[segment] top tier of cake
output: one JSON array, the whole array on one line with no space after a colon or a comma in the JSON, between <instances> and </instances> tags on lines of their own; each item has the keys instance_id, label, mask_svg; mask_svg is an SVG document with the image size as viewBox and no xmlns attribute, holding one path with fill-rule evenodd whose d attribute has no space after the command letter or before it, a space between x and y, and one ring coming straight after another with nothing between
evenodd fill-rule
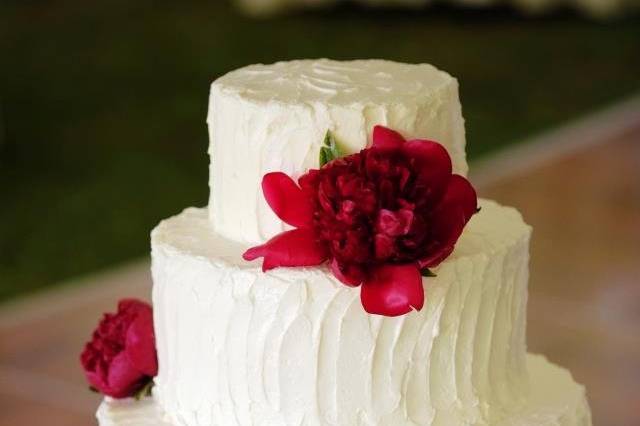
<instances>
[{"instance_id":1,"label":"top tier of cake","mask_svg":"<svg viewBox=\"0 0 640 426\"><path fill-rule=\"evenodd\" d=\"M254 65L236 70L216 80L211 87L208 121L210 140L210 214L214 230L229 239L245 243L261 243L287 228L273 213L264 200L261 189L261 180L264 174L273 171L282 171L294 177L319 166L319 152L327 129L332 132L345 153L354 153L369 145L373 126L380 124L395 129L408 138L425 138L438 141L446 147L452 159L454 172L466 176L465 139L464 126L456 79L428 64L413 65L380 60L335 61L323 59L285 62L268 65Z\"/></svg>"}]
</instances>

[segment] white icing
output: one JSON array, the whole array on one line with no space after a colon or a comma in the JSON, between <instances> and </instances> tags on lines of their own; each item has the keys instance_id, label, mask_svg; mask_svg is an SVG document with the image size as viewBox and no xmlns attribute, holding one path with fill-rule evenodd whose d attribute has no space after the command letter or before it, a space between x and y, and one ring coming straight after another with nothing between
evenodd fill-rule
<instances>
[{"instance_id":1,"label":"white icing","mask_svg":"<svg viewBox=\"0 0 640 426\"><path fill-rule=\"evenodd\" d=\"M100 406L96 414L99 426L173 426L164 413L161 408L153 398L147 398L137 401L132 398L121 400L114 399L106 397Z\"/></svg>"},{"instance_id":2,"label":"white icing","mask_svg":"<svg viewBox=\"0 0 640 426\"><path fill-rule=\"evenodd\" d=\"M270 65L252 65L232 72L216 80L211 86L208 120L210 139L210 214L215 231L228 239L251 243L263 242L284 229L284 225L273 213L264 200L260 185L263 174L272 171L281 171L296 177L310 168L318 168L318 154L326 131L330 129L347 153L356 152L368 145L373 126L379 124L394 128L408 138L428 138L442 143L450 152L455 172L466 175L464 122L459 101L457 80L428 64L412 65L380 60L334 61L324 59L283 62Z\"/></svg>"},{"instance_id":3,"label":"white icing","mask_svg":"<svg viewBox=\"0 0 640 426\"><path fill-rule=\"evenodd\" d=\"M482 200L482 211L471 220L451 257L436 269L437 277L425 279L426 303L422 311L395 318L366 315L359 300L359 290L339 284L325 268L280 268L262 274L258 262L249 263L242 260L243 245L224 239L213 232L205 209L186 209L182 214L161 223L152 233L153 299L160 370L156 379L158 400L174 424L194 426L220 425L423 425L492 424L526 404L528 381L526 366L525 323L528 270L528 247L530 230L516 210Z\"/></svg>"},{"instance_id":4,"label":"white icing","mask_svg":"<svg viewBox=\"0 0 640 426\"><path fill-rule=\"evenodd\" d=\"M528 354L527 359L527 368L535 379L532 383L531 393L525 404L518 410L491 426L591 426L591 417L585 394L584 388L576 383L568 372L550 363L542 356ZM117 401L106 399L102 404L97 414L99 426L179 426L179 423L171 423L167 421L166 416L156 401L148 400L137 402L131 400ZM257 424L268 426L270 423L262 422ZM227 425L224 423L217 426Z\"/></svg>"}]
</instances>

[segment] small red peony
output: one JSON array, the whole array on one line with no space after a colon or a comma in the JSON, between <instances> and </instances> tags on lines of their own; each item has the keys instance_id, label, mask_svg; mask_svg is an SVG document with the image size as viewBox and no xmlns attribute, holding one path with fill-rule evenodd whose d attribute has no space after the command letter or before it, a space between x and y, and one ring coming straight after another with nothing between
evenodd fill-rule
<instances>
[{"instance_id":1,"label":"small red peony","mask_svg":"<svg viewBox=\"0 0 640 426\"><path fill-rule=\"evenodd\" d=\"M86 344L80 358L88 381L92 388L106 395L116 398L123 398L133 396L149 386L158 369L153 324L152 309L149 304L135 299L124 299L119 302L117 313L105 313L97 328L93 333L92 340Z\"/></svg>"},{"instance_id":2,"label":"small red peony","mask_svg":"<svg viewBox=\"0 0 640 426\"><path fill-rule=\"evenodd\" d=\"M382 126L375 126L373 133L373 143L371 147L349 156L334 159L318 169L312 169L298 179L298 184L282 172L266 173L261 184L267 202L279 218L297 229L281 233L262 245L247 250L243 256L247 261L263 257L263 271L282 266L310 266L329 261L333 275L348 286L361 286L361 302L368 313L390 316L404 315L414 309L420 310L425 302L421 270L436 266L450 255L465 225L477 210L476 191L464 177L453 174L451 160L445 148L436 142L425 140L406 140L398 133Z\"/></svg>"}]
</instances>

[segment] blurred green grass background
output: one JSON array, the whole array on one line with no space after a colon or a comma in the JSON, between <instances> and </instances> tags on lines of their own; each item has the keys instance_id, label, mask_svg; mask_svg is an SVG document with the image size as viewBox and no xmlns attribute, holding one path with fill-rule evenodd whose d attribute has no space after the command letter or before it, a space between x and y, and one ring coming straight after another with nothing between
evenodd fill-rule
<instances>
[{"instance_id":1,"label":"blurred green grass background","mask_svg":"<svg viewBox=\"0 0 640 426\"><path fill-rule=\"evenodd\" d=\"M70 1L3 1L0 11L0 301L149 253L148 232L159 220L188 206L207 204L207 138L205 121L209 83L222 73L247 64L296 58L329 57L339 59L376 57L412 62L430 62L458 77L467 125L468 151L471 159L634 93L640 89L640 19L632 17L608 23L596 23L564 12L536 19L525 18L510 11L464 11L441 7L423 11L368 11L355 7L342 7L331 11L300 13L263 21L242 17L225 1L177 2L98 0L92 2Z\"/></svg>"}]
</instances>

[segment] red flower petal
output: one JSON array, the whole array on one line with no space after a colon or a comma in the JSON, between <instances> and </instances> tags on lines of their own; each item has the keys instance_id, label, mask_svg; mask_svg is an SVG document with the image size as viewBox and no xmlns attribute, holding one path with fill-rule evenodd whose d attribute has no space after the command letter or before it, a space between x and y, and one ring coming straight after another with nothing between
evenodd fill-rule
<instances>
[{"instance_id":1,"label":"red flower petal","mask_svg":"<svg viewBox=\"0 0 640 426\"><path fill-rule=\"evenodd\" d=\"M122 398L132 396L145 379L145 375L138 371L131 363L126 353L121 352L113 359L109 367L108 378L108 389L104 390L104 393L115 398Z\"/></svg>"},{"instance_id":2,"label":"red flower petal","mask_svg":"<svg viewBox=\"0 0 640 426\"><path fill-rule=\"evenodd\" d=\"M372 140L373 144L372 145L373 147L385 150L390 149L397 149L401 147L405 140L399 133L393 130L386 127L380 125L376 125L373 130Z\"/></svg>"},{"instance_id":3,"label":"red flower petal","mask_svg":"<svg viewBox=\"0 0 640 426\"><path fill-rule=\"evenodd\" d=\"M330 268L334 276L344 284L351 287L357 287L362 283L364 275L363 271L359 268L353 266L344 268L341 267L336 259L333 259L330 265Z\"/></svg>"},{"instance_id":4,"label":"red flower petal","mask_svg":"<svg viewBox=\"0 0 640 426\"><path fill-rule=\"evenodd\" d=\"M263 245L248 249L243 255L244 259L249 261L260 257L264 257L262 268L265 271L278 267L285 266L313 266L321 264L326 260L327 256L326 248L318 243L314 231L306 228L301 228L281 233L277 235Z\"/></svg>"},{"instance_id":5,"label":"red flower petal","mask_svg":"<svg viewBox=\"0 0 640 426\"><path fill-rule=\"evenodd\" d=\"M441 203L442 204L450 206L456 205L461 207L464 213L466 222L477 212L477 195L475 190L467 179L459 175L452 175L449 180L445 194Z\"/></svg>"},{"instance_id":6,"label":"red flower petal","mask_svg":"<svg viewBox=\"0 0 640 426\"><path fill-rule=\"evenodd\" d=\"M281 172L274 172L264 175L262 182L262 187L265 199L271 208L278 217L285 222L295 227L307 227L312 225L313 213L312 203L296 183L287 175Z\"/></svg>"},{"instance_id":7,"label":"red flower petal","mask_svg":"<svg viewBox=\"0 0 640 426\"><path fill-rule=\"evenodd\" d=\"M95 371L89 370L85 368L85 375L90 386L102 393L108 390L108 385L106 382L106 374L100 366L96 366Z\"/></svg>"},{"instance_id":8,"label":"red flower petal","mask_svg":"<svg viewBox=\"0 0 640 426\"><path fill-rule=\"evenodd\" d=\"M374 251L376 260L381 261L387 260L397 253L396 243L395 239L387 235L379 233L374 236Z\"/></svg>"},{"instance_id":9,"label":"red flower petal","mask_svg":"<svg viewBox=\"0 0 640 426\"><path fill-rule=\"evenodd\" d=\"M376 222L376 230L389 236L394 237L407 234L411 228L414 218L414 213L408 209L401 209L396 211L392 211L387 209L380 209Z\"/></svg>"},{"instance_id":10,"label":"red flower petal","mask_svg":"<svg viewBox=\"0 0 640 426\"><path fill-rule=\"evenodd\" d=\"M141 372L148 376L156 376L158 367L157 362L152 311L150 307L146 306L146 309L140 311L137 317L127 330L125 349L128 356L132 364Z\"/></svg>"},{"instance_id":11,"label":"red flower petal","mask_svg":"<svg viewBox=\"0 0 640 426\"><path fill-rule=\"evenodd\" d=\"M443 197L434 211L431 221L432 236L435 242L428 254L419 261L420 267L435 267L450 255L466 224L477 210L477 198L475 190L464 177L457 175L452 175L448 183Z\"/></svg>"},{"instance_id":12,"label":"red flower petal","mask_svg":"<svg viewBox=\"0 0 640 426\"><path fill-rule=\"evenodd\" d=\"M420 310L424 303L424 291L420 271L414 263L404 265L385 265L374 268L370 278L361 285L361 299L363 307L368 313L389 316L397 316L406 314L413 309Z\"/></svg>"},{"instance_id":13,"label":"red flower petal","mask_svg":"<svg viewBox=\"0 0 640 426\"><path fill-rule=\"evenodd\" d=\"M436 249L432 251L429 255L424 257L420 259L418 263L421 268L430 268L434 267L438 265L448 257L450 256L454 249L455 244L441 244L443 245L438 245Z\"/></svg>"},{"instance_id":14,"label":"red flower petal","mask_svg":"<svg viewBox=\"0 0 640 426\"><path fill-rule=\"evenodd\" d=\"M450 157L446 149L440 144L436 142L427 140L410 140L403 145L402 149L406 156L413 160L413 166L420 182L436 191L445 187L452 172L452 165Z\"/></svg>"},{"instance_id":15,"label":"red flower petal","mask_svg":"<svg viewBox=\"0 0 640 426\"><path fill-rule=\"evenodd\" d=\"M317 169L309 169L305 174L301 175L298 179L298 184L304 193L305 191L309 197L317 191L318 179L321 172Z\"/></svg>"},{"instance_id":16,"label":"red flower petal","mask_svg":"<svg viewBox=\"0 0 640 426\"><path fill-rule=\"evenodd\" d=\"M467 221L463 209L459 206L453 206L449 208L440 205L434 214L431 225L432 229L432 236L434 243L428 251L428 254L420 259L419 264L420 268L429 267L434 267L438 265L452 253L455 245L462 232Z\"/></svg>"}]
</instances>

